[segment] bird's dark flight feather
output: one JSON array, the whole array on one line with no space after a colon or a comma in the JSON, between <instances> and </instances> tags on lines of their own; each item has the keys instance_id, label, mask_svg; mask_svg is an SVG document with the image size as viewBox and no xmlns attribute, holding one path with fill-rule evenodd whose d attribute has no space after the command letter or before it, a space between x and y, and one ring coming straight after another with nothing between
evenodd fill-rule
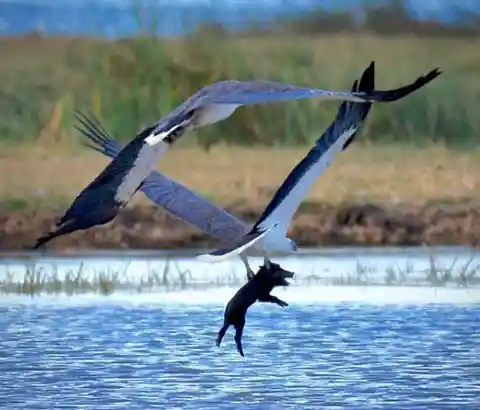
<instances>
[{"instance_id":1,"label":"bird's dark flight feather","mask_svg":"<svg viewBox=\"0 0 480 410\"><path fill-rule=\"evenodd\" d=\"M357 134L359 129L366 118L371 108L372 103L363 103L344 101L339 108L335 120L318 140L315 145L304 158L290 173L286 179L277 191L263 213L252 228L252 232L256 231L260 225L282 202L306 173L332 146L340 137L341 135L352 127L358 127L356 131L343 146L345 150L353 140ZM364 72L360 80L353 82L352 91L356 91L369 92L374 86L375 66L373 61Z\"/></svg>"}]
</instances>

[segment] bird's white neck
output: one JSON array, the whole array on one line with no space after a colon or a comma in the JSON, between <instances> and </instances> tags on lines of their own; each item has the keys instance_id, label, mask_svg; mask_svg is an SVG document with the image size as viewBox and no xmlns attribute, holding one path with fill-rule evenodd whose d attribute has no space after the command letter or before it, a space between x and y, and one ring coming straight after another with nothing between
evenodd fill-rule
<instances>
[{"instance_id":1,"label":"bird's white neck","mask_svg":"<svg viewBox=\"0 0 480 410\"><path fill-rule=\"evenodd\" d=\"M280 226L275 227L269 232L258 242L254 245L256 249L265 251L269 253L272 252L289 253L293 252L291 242L286 236L285 232Z\"/></svg>"}]
</instances>

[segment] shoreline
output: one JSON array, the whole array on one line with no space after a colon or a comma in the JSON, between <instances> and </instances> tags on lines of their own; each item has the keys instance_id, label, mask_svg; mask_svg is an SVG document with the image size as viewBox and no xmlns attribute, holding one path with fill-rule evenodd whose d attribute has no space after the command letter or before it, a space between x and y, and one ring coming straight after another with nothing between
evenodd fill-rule
<instances>
[{"instance_id":1,"label":"shoreline","mask_svg":"<svg viewBox=\"0 0 480 410\"><path fill-rule=\"evenodd\" d=\"M383 246L421 246L476 245L480 237L480 201L472 199L447 203L433 203L422 205L383 205L371 203L353 203L337 205L304 202L292 222L289 236L301 247ZM114 221L104 226L82 231L53 240L42 249L66 252L73 250L119 250L123 249L142 250L156 249L175 250L186 248L204 248L218 245L217 241L195 228L172 216L158 206L136 205L123 210ZM31 249L37 238L52 228L63 212L44 210L34 211L0 212L0 251L15 251ZM263 208L243 206L226 207L228 211L246 221L254 222Z\"/></svg>"}]
</instances>

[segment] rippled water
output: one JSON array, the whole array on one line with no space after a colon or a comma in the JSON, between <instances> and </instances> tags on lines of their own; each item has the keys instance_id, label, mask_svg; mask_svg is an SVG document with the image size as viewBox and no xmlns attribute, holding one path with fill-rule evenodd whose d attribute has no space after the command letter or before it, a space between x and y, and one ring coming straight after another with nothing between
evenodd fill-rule
<instances>
[{"instance_id":1,"label":"rippled water","mask_svg":"<svg viewBox=\"0 0 480 410\"><path fill-rule=\"evenodd\" d=\"M326 288L310 288L309 292L318 292L317 301L302 302L302 290L298 288L284 290L280 296L291 304L286 309L264 304L254 305L249 312L244 339L245 359L236 354L231 329L218 350L214 345L216 333L221 324L224 304L208 300L208 292L203 292L204 300L187 293L174 299L165 299L158 295L116 297L15 298L0 306L0 405L7 409L145 409L149 408L182 409L427 409L477 409L480 389L480 304L439 303L370 303L367 295L364 303L352 302L322 301ZM409 289L396 289L408 299Z\"/></svg>"},{"instance_id":2,"label":"rippled water","mask_svg":"<svg viewBox=\"0 0 480 410\"><path fill-rule=\"evenodd\" d=\"M466 265L476 271L480 265L479 257L469 249L435 248L428 253L420 249L349 249L306 252L296 257L275 258L286 268L296 272L296 279L289 288L274 290L276 295L290 303L286 309L266 304L256 304L249 310L244 338L245 359L237 355L231 328L219 349L214 346L215 335L222 324L224 306L244 279L244 268L238 260L216 265L203 264L185 255L171 255L178 269L190 271L185 287L158 287L138 293L136 285L153 270L164 271L166 255L117 254L61 258L45 255L3 255L0 265L0 281L22 281L27 269L53 271L60 279L71 270L89 278L99 271L121 271L123 280L134 285L105 296L90 293L73 296L51 294L33 298L13 294L0 296L0 408L5 409L200 409L428 409L477 410L480 392L480 287L476 281L464 286L455 280ZM432 263L428 256L433 256L438 272L451 272L453 278L444 286L434 286L426 277ZM403 280L392 283L386 280L392 276ZM252 258L252 267L262 261ZM169 280L175 281L175 271Z\"/></svg>"}]
</instances>

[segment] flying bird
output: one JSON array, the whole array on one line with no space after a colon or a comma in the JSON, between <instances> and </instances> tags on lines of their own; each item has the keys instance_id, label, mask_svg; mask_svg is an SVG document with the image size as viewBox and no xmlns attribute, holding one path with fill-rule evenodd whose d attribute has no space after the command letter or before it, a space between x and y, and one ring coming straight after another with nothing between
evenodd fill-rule
<instances>
[{"instance_id":1,"label":"flying bird","mask_svg":"<svg viewBox=\"0 0 480 410\"><path fill-rule=\"evenodd\" d=\"M259 253L264 255L264 264L268 268L270 262L269 253L290 253L298 250L297 244L287 236L288 228L294 215L303 199L307 196L310 189L320 176L331 164L338 153L345 150L359 133L371 108L372 103L360 103L343 102L340 106L335 120L320 138L316 142L314 146L289 174L252 228L244 235L238 238L227 246L221 247L209 253L198 256L200 260L213 263L223 261L234 256L239 255L246 267L249 278L253 273L249 266L247 256ZM357 90L367 92L374 89L375 66L372 62L369 67L365 70L359 82L355 81L352 87L352 92Z\"/></svg>"},{"instance_id":2,"label":"flying bird","mask_svg":"<svg viewBox=\"0 0 480 410\"><path fill-rule=\"evenodd\" d=\"M306 98L315 98L361 102L367 104L372 101L389 102L400 99L425 85L439 75L439 71L435 69L426 75L420 77L411 84L392 90L372 90L344 92L340 91L330 91L267 81L221 81L202 88L157 123L142 130L131 142L127 144L97 177L80 193L61 219L57 223L54 230L39 238L33 248L38 248L56 237L110 222L129 201L141 186L147 177L155 168L158 161L177 140L188 131L203 126L215 123L227 118L240 106L301 99ZM77 115L80 122L82 118Z\"/></svg>"},{"instance_id":3,"label":"flying bird","mask_svg":"<svg viewBox=\"0 0 480 410\"><path fill-rule=\"evenodd\" d=\"M236 241L241 240L252 230L252 225L240 220L225 210L213 204L205 198L179 183L154 170L144 181L140 189L148 198L171 213L217 239L225 246L230 245ZM320 148L316 151L320 156L328 151L328 143L334 143L341 138L344 133L349 132L355 127L359 129L366 116L371 104L355 103L343 103L340 107L336 119L319 140ZM122 150L122 146L112 138L96 119L83 117L82 122L83 128L78 128L86 136L91 144L86 145L114 159ZM374 67L373 63L366 71L360 88L368 89L366 82L370 75L372 82L370 88L373 88ZM241 255L250 278L254 275L245 256ZM343 143L344 150L357 134L352 133L348 141Z\"/></svg>"}]
</instances>

